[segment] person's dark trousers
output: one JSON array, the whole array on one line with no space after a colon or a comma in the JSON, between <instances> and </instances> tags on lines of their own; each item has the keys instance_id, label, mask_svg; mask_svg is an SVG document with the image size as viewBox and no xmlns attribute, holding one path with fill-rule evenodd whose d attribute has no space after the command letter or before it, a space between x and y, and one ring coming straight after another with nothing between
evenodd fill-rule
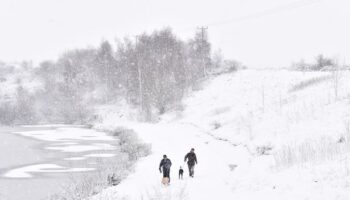
<instances>
[{"instance_id":1,"label":"person's dark trousers","mask_svg":"<svg viewBox=\"0 0 350 200\"><path fill-rule=\"evenodd\" d=\"M168 169L164 168L163 171L163 177L165 177L169 178L169 184L170 182L170 169Z\"/></svg>"},{"instance_id":2,"label":"person's dark trousers","mask_svg":"<svg viewBox=\"0 0 350 200\"><path fill-rule=\"evenodd\" d=\"M194 177L194 164L190 163L188 163L189 173L190 176L193 177Z\"/></svg>"}]
</instances>

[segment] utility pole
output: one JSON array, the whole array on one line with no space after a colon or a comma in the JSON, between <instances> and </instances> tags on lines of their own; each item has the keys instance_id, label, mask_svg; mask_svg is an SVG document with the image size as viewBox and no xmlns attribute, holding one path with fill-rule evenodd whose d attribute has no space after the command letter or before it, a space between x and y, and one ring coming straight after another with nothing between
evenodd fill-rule
<instances>
[{"instance_id":1,"label":"utility pole","mask_svg":"<svg viewBox=\"0 0 350 200\"><path fill-rule=\"evenodd\" d=\"M206 35L208 27L201 26L203 27L196 28L199 29L201 32L201 61L203 68L203 72L205 78L207 76L207 72L205 59L204 52L204 39Z\"/></svg>"},{"instance_id":2,"label":"utility pole","mask_svg":"<svg viewBox=\"0 0 350 200\"><path fill-rule=\"evenodd\" d=\"M138 73L139 90L139 94L140 108L142 114L143 112L143 98L142 89L143 91L142 84L142 72L141 67L138 61L138 49L137 51L139 36L135 36L135 48L136 56L136 60L135 64L137 65Z\"/></svg>"},{"instance_id":3,"label":"utility pole","mask_svg":"<svg viewBox=\"0 0 350 200\"><path fill-rule=\"evenodd\" d=\"M109 71L110 69L108 57L107 55L103 54L104 55L103 59L103 63L105 66L105 79L106 89L105 102L106 104L109 100L109 90L111 86L110 85L110 76L109 78L110 74Z\"/></svg>"}]
</instances>

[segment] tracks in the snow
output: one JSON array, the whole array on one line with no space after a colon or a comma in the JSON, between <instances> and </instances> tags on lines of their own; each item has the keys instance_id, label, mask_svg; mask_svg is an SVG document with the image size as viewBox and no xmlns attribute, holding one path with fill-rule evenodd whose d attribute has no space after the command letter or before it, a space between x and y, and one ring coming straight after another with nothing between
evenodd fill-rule
<instances>
[{"instance_id":1,"label":"tracks in the snow","mask_svg":"<svg viewBox=\"0 0 350 200\"><path fill-rule=\"evenodd\" d=\"M234 147L238 147L240 146L244 147L251 156L257 155L255 153L251 152L251 151L246 144L238 143L238 144L231 141L225 138L224 138L217 136L216 136L210 132L205 130L199 126L193 123L187 122L180 122L180 124L189 125L196 128L197 129L201 132L215 140L218 141L226 143Z\"/></svg>"}]
</instances>

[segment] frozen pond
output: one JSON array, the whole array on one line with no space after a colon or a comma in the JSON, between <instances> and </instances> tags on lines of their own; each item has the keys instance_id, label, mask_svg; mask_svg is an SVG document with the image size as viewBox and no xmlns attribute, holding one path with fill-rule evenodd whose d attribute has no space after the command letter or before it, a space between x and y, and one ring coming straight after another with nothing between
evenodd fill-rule
<instances>
[{"instance_id":1,"label":"frozen pond","mask_svg":"<svg viewBox=\"0 0 350 200\"><path fill-rule=\"evenodd\" d=\"M116 146L116 139L101 132L96 131L77 126L71 126L54 125L50 126L32 126L9 128L0 128L0 199L13 200L36 200L45 199L50 195L59 192L63 185L71 178L73 173L87 173L94 170L97 165L107 159L113 159Z\"/></svg>"}]
</instances>

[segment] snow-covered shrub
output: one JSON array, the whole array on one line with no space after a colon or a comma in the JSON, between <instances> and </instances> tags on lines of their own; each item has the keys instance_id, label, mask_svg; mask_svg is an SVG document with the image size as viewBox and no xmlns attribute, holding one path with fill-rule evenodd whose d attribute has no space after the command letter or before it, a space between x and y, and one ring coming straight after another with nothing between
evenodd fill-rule
<instances>
[{"instance_id":1,"label":"snow-covered shrub","mask_svg":"<svg viewBox=\"0 0 350 200\"><path fill-rule=\"evenodd\" d=\"M224 60L219 63L214 63L215 67L214 65L212 69L211 70L211 74L216 76L228 73L232 73L238 70L242 70L246 69L246 66L245 66L241 63L237 61L233 60Z\"/></svg>"},{"instance_id":2,"label":"snow-covered shrub","mask_svg":"<svg viewBox=\"0 0 350 200\"><path fill-rule=\"evenodd\" d=\"M304 59L301 59L301 60L297 62L293 62L290 68L292 70L303 71L307 71L311 69L311 64L306 63Z\"/></svg>"},{"instance_id":3,"label":"snow-covered shrub","mask_svg":"<svg viewBox=\"0 0 350 200\"><path fill-rule=\"evenodd\" d=\"M140 141L136 133L132 130L128 129L119 128L113 131L113 135L118 137L119 141L119 145L121 149L122 152L127 153L130 157L131 160L136 160L141 157L148 155L151 151L151 147L150 144L145 144Z\"/></svg>"},{"instance_id":4,"label":"snow-covered shrub","mask_svg":"<svg viewBox=\"0 0 350 200\"><path fill-rule=\"evenodd\" d=\"M263 146L260 146L256 147L256 153L259 155L269 155L273 148L271 147L273 146L267 145Z\"/></svg>"},{"instance_id":5,"label":"snow-covered shrub","mask_svg":"<svg viewBox=\"0 0 350 200\"><path fill-rule=\"evenodd\" d=\"M315 59L313 63L307 63L302 59L298 62L293 62L290 68L293 70L304 71L331 71L335 69L336 67L336 60L332 58L327 57L322 54L319 54L319 55L315 57Z\"/></svg>"},{"instance_id":6,"label":"snow-covered shrub","mask_svg":"<svg viewBox=\"0 0 350 200\"><path fill-rule=\"evenodd\" d=\"M216 121L212 123L213 129L216 130L222 127L222 124L219 122Z\"/></svg>"},{"instance_id":7,"label":"snow-covered shrub","mask_svg":"<svg viewBox=\"0 0 350 200\"><path fill-rule=\"evenodd\" d=\"M315 63L316 64L312 65L312 70L327 70L331 69L335 67L335 60L324 56L324 55L321 54L319 55L315 58Z\"/></svg>"},{"instance_id":8,"label":"snow-covered shrub","mask_svg":"<svg viewBox=\"0 0 350 200\"><path fill-rule=\"evenodd\" d=\"M230 164L228 165L230 170L231 171L233 171L239 166L235 164Z\"/></svg>"}]
</instances>

